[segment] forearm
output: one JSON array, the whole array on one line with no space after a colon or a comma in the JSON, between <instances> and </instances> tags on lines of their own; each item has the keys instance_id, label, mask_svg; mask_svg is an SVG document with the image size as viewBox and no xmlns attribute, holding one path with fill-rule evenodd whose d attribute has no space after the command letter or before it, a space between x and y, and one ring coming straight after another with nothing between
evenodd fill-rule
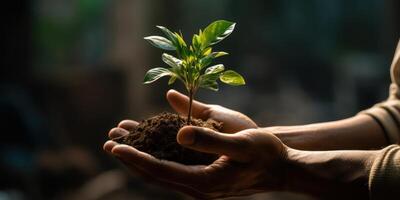
<instances>
[{"instance_id":1,"label":"forearm","mask_svg":"<svg viewBox=\"0 0 400 200\"><path fill-rule=\"evenodd\" d=\"M384 137L383 131L376 121L369 116L365 115L358 115L354 117L342 120L330 122L296 126L285 126L262 128L275 134L279 138L288 146L294 148L304 150L329 150L352 149L379 149L388 144Z\"/></svg>"},{"instance_id":2,"label":"forearm","mask_svg":"<svg viewBox=\"0 0 400 200\"><path fill-rule=\"evenodd\" d=\"M373 161L379 153L379 151L301 151L288 148L287 158L288 166L287 173L288 181L287 190L294 192L306 193L322 199L368 199L368 181L371 167Z\"/></svg>"}]
</instances>

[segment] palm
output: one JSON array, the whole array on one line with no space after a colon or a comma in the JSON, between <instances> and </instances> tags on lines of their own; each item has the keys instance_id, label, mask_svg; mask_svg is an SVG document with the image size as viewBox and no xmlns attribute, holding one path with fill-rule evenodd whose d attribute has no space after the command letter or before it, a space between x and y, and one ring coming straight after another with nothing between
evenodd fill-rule
<instances>
[{"instance_id":1,"label":"palm","mask_svg":"<svg viewBox=\"0 0 400 200\"><path fill-rule=\"evenodd\" d=\"M255 122L245 115L239 112L217 105L210 105L194 101L192 111L194 117L199 118L204 120L211 119L218 121L223 123L223 132L228 133L234 133L243 130L251 128L258 128ZM180 114L185 115L187 114L187 109L189 105L189 98L186 96L174 90L170 90L167 94L167 99L169 103L174 110Z\"/></svg>"},{"instance_id":2,"label":"palm","mask_svg":"<svg viewBox=\"0 0 400 200\"><path fill-rule=\"evenodd\" d=\"M107 142L104 147L106 151L110 152L120 159L130 170L155 182L164 186L173 188L177 190L198 198L205 199L244 195L273 190L275 191L284 189L285 180L284 169L285 147L278 138L272 134L263 132L258 129L250 129L231 134L225 134L202 128L189 126L180 130L177 137L178 142L182 145L191 149L208 153L215 153L222 155L218 159L208 166L200 165L193 166L183 165L179 163L163 160L159 160L148 154L137 150L132 147L125 145L119 145L111 141ZM133 129L136 124L132 121L123 121L119 126L129 129ZM191 143L187 143L187 137L192 134L195 134L195 141ZM113 128L111 132L117 132Z\"/></svg>"},{"instance_id":3,"label":"palm","mask_svg":"<svg viewBox=\"0 0 400 200\"><path fill-rule=\"evenodd\" d=\"M177 140L182 145L195 150L211 153L216 153L222 155L214 162L207 166L189 166L165 160L161 161L148 154L139 151L127 145L118 145L112 141L108 141L104 146L105 150L117 156L132 171L136 172L140 175L150 179L155 180L158 184L170 187L198 198L212 198L228 196L237 196L249 194L266 190L266 187L272 188L264 183L254 182L263 179L267 179L271 183L276 182L276 178L269 177L270 175L265 172L266 167L278 162L273 162L268 157L256 155L253 153L263 152L259 150L265 150L265 146L280 147L280 145L269 145L270 141L275 141L275 137L271 134L260 134L257 130L257 125L248 117L240 112L234 111L218 105L209 105L194 101L193 104L193 116L204 120L213 119L223 123L223 128L222 132L232 134L225 134L214 132L211 135L206 133L212 130L204 129L204 134L198 134L206 137L200 140L204 141L193 146L187 146L182 143L182 134L178 134ZM187 114L189 98L186 96L171 89L167 94L167 99L173 109L180 114ZM137 122L130 120L124 120L115 128L110 131L109 137L113 138L128 134L131 131L137 126ZM273 159L278 157L275 150L271 150ZM250 144L250 141L257 141L257 144ZM179 132L185 133L185 128ZM221 135L221 138L213 138ZM207 135L212 137L207 138Z\"/></svg>"}]
</instances>

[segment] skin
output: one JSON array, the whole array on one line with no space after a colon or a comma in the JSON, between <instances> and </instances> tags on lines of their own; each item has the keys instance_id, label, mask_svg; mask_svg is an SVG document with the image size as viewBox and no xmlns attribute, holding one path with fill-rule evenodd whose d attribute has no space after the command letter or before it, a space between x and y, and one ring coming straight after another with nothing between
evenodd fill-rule
<instances>
[{"instance_id":1,"label":"skin","mask_svg":"<svg viewBox=\"0 0 400 200\"><path fill-rule=\"evenodd\" d=\"M342 149L377 149L387 144L379 127L368 115L360 115L344 120L300 126L259 128L250 118L243 114L217 105L206 104L195 101L193 105L193 117L204 119L210 118L223 122L224 128L221 133L209 129L190 126L183 127L178 133L177 142L183 146L199 151L221 155L216 161L207 166L200 165L196 166L183 165L179 163L157 159L147 153L141 152L130 146L116 143L110 140L104 144L104 149L124 163L130 171L158 184L180 191L196 198L207 199L236 196L248 195L260 192L275 191L287 191L303 193L325 199L363 199L368 198L368 181L370 168L375 157L379 154L379 150L338 150ZM189 98L171 89L167 94L167 99L173 109L180 114L186 114ZM109 137L113 138L128 134L138 123L131 120L123 120L117 127L110 130Z\"/></svg>"},{"instance_id":2,"label":"skin","mask_svg":"<svg viewBox=\"0 0 400 200\"><path fill-rule=\"evenodd\" d=\"M340 150L344 149L349 150L363 150L380 149L388 145L381 128L370 115L361 114L350 118L331 122L320 123L297 126L286 126L262 128L267 131L272 132L286 144L293 148L304 150Z\"/></svg>"}]
</instances>

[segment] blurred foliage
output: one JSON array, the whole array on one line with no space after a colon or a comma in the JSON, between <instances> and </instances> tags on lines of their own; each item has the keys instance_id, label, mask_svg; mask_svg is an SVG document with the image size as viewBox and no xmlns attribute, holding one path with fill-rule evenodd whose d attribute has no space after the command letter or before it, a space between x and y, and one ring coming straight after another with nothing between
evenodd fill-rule
<instances>
[{"instance_id":1,"label":"blurred foliage","mask_svg":"<svg viewBox=\"0 0 400 200\"><path fill-rule=\"evenodd\" d=\"M54 1L48 0L39 0L35 2L34 12L35 18L33 28L35 50L36 54L35 61L38 66L47 68L50 70L56 65L61 65L57 67L65 67L66 63L73 64L84 63L91 64L95 64L101 61L104 56L106 36L105 33L106 11L109 2L104 0L92 0L64 1L58 0Z\"/></svg>"}]
</instances>

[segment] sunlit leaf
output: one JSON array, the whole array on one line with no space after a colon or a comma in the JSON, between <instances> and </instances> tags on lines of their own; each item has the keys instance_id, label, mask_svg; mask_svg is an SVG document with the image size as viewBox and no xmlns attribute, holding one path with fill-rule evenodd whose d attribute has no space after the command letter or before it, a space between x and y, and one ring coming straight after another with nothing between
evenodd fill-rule
<instances>
[{"instance_id":1,"label":"sunlit leaf","mask_svg":"<svg viewBox=\"0 0 400 200\"><path fill-rule=\"evenodd\" d=\"M202 36L202 48L206 48L207 47L215 44L221 41L225 38L231 34L235 27L235 23L224 20L219 20L212 23L204 29L204 30L201 36Z\"/></svg>"},{"instance_id":2,"label":"sunlit leaf","mask_svg":"<svg viewBox=\"0 0 400 200\"><path fill-rule=\"evenodd\" d=\"M170 85L174 83L176 81L177 77L175 76L171 76L168 82L168 85Z\"/></svg>"},{"instance_id":3,"label":"sunlit leaf","mask_svg":"<svg viewBox=\"0 0 400 200\"><path fill-rule=\"evenodd\" d=\"M228 53L224 52L213 52L211 53L204 57L205 58L200 59L200 63L201 67L202 68L206 67L212 63L213 59L226 55L228 55Z\"/></svg>"},{"instance_id":4,"label":"sunlit leaf","mask_svg":"<svg viewBox=\"0 0 400 200\"><path fill-rule=\"evenodd\" d=\"M176 50L176 48L172 43L171 41L163 37L159 36L150 36L143 38L146 40L151 44L156 47L159 48L166 50Z\"/></svg>"},{"instance_id":5,"label":"sunlit leaf","mask_svg":"<svg viewBox=\"0 0 400 200\"><path fill-rule=\"evenodd\" d=\"M221 73L219 77L221 81L227 84L236 86L237 85L243 85L245 84L245 80L244 79L241 75L236 72L232 70L228 70L222 73Z\"/></svg>"},{"instance_id":6,"label":"sunlit leaf","mask_svg":"<svg viewBox=\"0 0 400 200\"><path fill-rule=\"evenodd\" d=\"M193 47L196 51L201 48L201 40L199 36L200 35L194 34L192 39L192 43Z\"/></svg>"},{"instance_id":7,"label":"sunlit leaf","mask_svg":"<svg viewBox=\"0 0 400 200\"><path fill-rule=\"evenodd\" d=\"M177 39L177 49L178 55L179 53L182 58L186 58L188 56L189 52L189 50L188 50L186 42L184 40L182 35L175 32L174 34Z\"/></svg>"},{"instance_id":8,"label":"sunlit leaf","mask_svg":"<svg viewBox=\"0 0 400 200\"><path fill-rule=\"evenodd\" d=\"M217 80L219 76L219 73L214 73L216 74L205 74L200 77L200 82L199 86L202 88L209 89L214 91L218 91L219 87L218 86Z\"/></svg>"},{"instance_id":9,"label":"sunlit leaf","mask_svg":"<svg viewBox=\"0 0 400 200\"><path fill-rule=\"evenodd\" d=\"M166 68L155 68L148 71L145 76L144 81L145 84L151 83L164 76L170 76L168 83L170 85L174 83L178 79L184 83L185 87L188 91L197 91L198 87L209 89L214 91L218 91L218 79L225 83L232 85L241 85L245 84L243 77L239 74L231 70L225 71L224 65L219 64L209 67L214 59L229 54L223 51L217 52L213 52L212 45L216 44L231 34L235 27L235 23L223 20L219 20L212 23L203 30L199 30L198 34L194 34L191 40L191 44L186 43L181 32L173 32L162 26L156 26L164 33L165 37L158 36L151 36L144 38L147 40L153 45L164 50L176 50L177 55L176 56L164 53L162 56L162 60L170 67Z\"/></svg>"},{"instance_id":10,"label":"sunlit leaf","mask_svg":"<svg viewBox=\"0 0 400 200\"><path fill-rule=\"evenodd\" d=\"M207 56L208 55L212 52L212 48L210 47L208 47L204 49L202 53L203 56Z\"/></svg>"},{"instance_id":11,"label":"sunlit leaf","mask_svg":"<svg viewBox=\"0 0 400 200\"><path fill-rule=\"evenodd\" d=\"M178 68L181 66L182 62L182 60L178 59L175 57L166 53L163 53L162 55L162 59L165 63L171 67Z\"/></svg>"},{"instance_id":12,"label":"sunlit leaf","mask_svg":"<svg viewBox=\"0 0 400 200\"><path fill-rule=\"evenodd\" d=\"M178 40L175 34L165 27L161 26L155 26L158 28L162 30L162 31L165 35L172 43L175 47L178 45Z\"/></svg>"},{"instance_id":13,"label":"sunlit leaf","mask_svg":"<svg viewBox=\"0 0 400 200\"><path fill-rule=\"evenodd\" d=\"M217 91L219 90L219 86L217 82L215 81L207 81L209 80L202 82L200 85L201 88L208 89L213 91Z\"/></svg>"},{"instance_id":14,"label":"sunlit leaf","mask_svg":"<svg viewBox=\"0 0 400 200\"><path fill-rule=\"evenodd\" d=\"M229 54L226 52L221 52L223 51L219 52L212 52L210 55L211 57L216 58L227 55Z\"/></svg>"},{"instance_id":15,"label":"sunlit leaf","mask_svg":"<svg viewBox=\"0 0 400 200\"><path fill-rule=\"evenodd\" d=\"M224 65L220 64L216 65L210 67L205 70L205 74L213 74L221 72L224 70Z\"/></svg>"},{"instance_id":16,"label":"sunlit leaf","mask_svg":"<svg viewBox=\"0 0 400 200\"><path fill-rule=\"evenodd\" d=\"M151 83L164 76L173 76L174 74L168 69L160 67L156 68L154 68L149 70L145 75L144 80L144 84L148 84Z\"/></svg>"}]
</instances>

